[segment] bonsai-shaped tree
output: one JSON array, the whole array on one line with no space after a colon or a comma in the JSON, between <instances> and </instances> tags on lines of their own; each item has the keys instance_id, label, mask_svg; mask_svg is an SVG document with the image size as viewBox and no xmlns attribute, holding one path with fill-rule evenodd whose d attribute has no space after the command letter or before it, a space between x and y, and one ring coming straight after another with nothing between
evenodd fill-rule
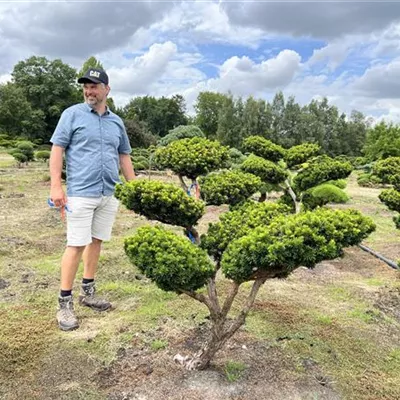
<instances>
[{"instance_id":1,"label":"bonsai-shaped tree","mask_svg":"<svg viewBox=\"0 0 400 400\"><path fill-rule=\"evenodd\" d=\"M258 136L250 136L243 142L243 147L252 153L239 167L243 170L261 178L263 185L259 201L264 201L266 197L266 192L272 190L282 190L286 193L282 197L282 201L293 205L296 213L300 212L302 205L307 209L313 209L331 202L346 202L349 198L333 181L348 177L353 168L348 161L333 159L325 155L313 157L319 150L319 145L306 143L286 150L270 141ZM291 173L282 162L283 157L291 168L296 165L302 167L293 179Z\"/></svg>"},{"instance_id":2,"label":"bonsai-shaped tree","mask_svg":"<svg viewBox=\"0 0 400 400\"><path fill-rule=\"evenodd\" d=\"M353 210L344 211L324 209L302 213L298 215L288 215L289 209L284 205L249 201L236 206L230 211L222 215L218 223L210 225L208 232L199 239L195 226L205 210L203 200L196 200L180 187L171 184L140 179L116 186L116 195L127 208L147 217L164 223L183 227L186 234L197 235L195 243L185 236L175 233L163 226L146 226L138 229L135 235L125 238L125 251L132 263L161 289L187 295L205 305L210 312L210 324L209 339L199 352L191 356L178 355L174 358L189 369L202 369L207 367L217 352L243 324L260 288L267 279L286 277L299 266L312 267L322 260L335 258L341 255L344 247L357 244L375 229L372 220ZM189 151L190 159L178 158L170 148L168 153L169 167L175 171L186 171L185 175L193 179L199 175L191 169L183 170L181 166L192 166L193 158ZM229 313L241 285L252 280L253 285L244 302L238 315L230 317ZM230 287L226 296L221 296L216 277L219 269L230 282ZM223 198L230 202L232 197L225 192L233 193L235 189L227 190L228 184L214 186L215 191L222 191L212 196L218 199ZM228 181L241 190L247 190L235 182L228 173L221 171L219 177L226 176ZM176 145L175 151L184 154L181 146L175 142L168 146ZM205 140L196 138L197 151L202 154L198 140ZM223 151L219 148L217 155Z\"/></svg>"},{"instance_id":3,"label":"bonsai-shaped tree","mask_svg":"<svg viewBox=\"0 0 400 400\"><path fill-rule=\"evenodd\" d=\"M392 184L393 188L384 190L380 193L379 198L389 209L400 213L400 157L389 157L389 158L376 162L373 168L373 173L381 179L383 183ZM397 229L400 229L400 215L398 215L393 218Z\"/></svg>"}]
</instances>

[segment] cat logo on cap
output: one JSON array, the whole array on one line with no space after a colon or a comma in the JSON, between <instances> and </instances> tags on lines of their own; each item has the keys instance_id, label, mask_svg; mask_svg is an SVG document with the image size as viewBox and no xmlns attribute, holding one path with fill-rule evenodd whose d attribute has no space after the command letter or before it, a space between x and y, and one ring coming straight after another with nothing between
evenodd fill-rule
<instances>
[{"instance_id":1,"label":"cat logo on cap","mask_svg":"<svg viewBox=\"0 0 400 400\"><path fill-rule=\"evenodd\" d=\"M89 74L90 76L94 77L99 78L100 74L100 72L91 70Z\"/></svg>"}]
</instances>

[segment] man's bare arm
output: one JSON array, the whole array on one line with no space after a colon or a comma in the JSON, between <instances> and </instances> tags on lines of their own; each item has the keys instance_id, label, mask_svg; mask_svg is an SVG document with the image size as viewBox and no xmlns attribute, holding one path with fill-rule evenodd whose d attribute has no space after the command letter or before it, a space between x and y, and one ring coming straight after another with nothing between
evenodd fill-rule
<instances>
[{"instance_id":1,"label":"man's bare arm","mask_svg":"<svg viewBox=\"0 0 400 400\"><path fill-rule=\"evenodd\" d=\"M51 150L50 161L49 160L50 172L51 183L50 198L54 203L56 207L60 207L66 205L67 199L65 193L62 186L62 174L63 158L64 148L60 146L53 145Z\"/></svg>"},{"instance_id":2,"label":"man's bare arm","mask_svg":"<svg viewBox=\"0 0 400 400\"><path fill-rule=\"evenodd\" d=\"M136 178L135 174L130 155L128 154L120 154L119 157L120 165L122 173L126 181L130 181Z\"/></svg>"}]
</instances>

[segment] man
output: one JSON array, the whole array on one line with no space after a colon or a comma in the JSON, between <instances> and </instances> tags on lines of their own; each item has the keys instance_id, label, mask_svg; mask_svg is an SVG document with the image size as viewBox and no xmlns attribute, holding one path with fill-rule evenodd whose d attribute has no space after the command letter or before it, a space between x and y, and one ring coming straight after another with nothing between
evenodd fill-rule
<instances>
[{"instance_id":1,"label":"man","mask_svg":"<svg viewBox=\"0 0 400 400\"><path fill-rule=\"evenodd\" d=\"M84 268L82 285L78 303L102 312L112 307L109 302L96 296L94 279L97 268L102 242L110 239L113 225L119 202L113 195L115 186L119 181L119 167L126 181L134 180L135 176L130 157L131 147L122 120L106 107L107 96L110 91L108 75L103 70L91 68L77 82L83 84L84 103L71 106L63 112L51 139L52 145L50 161L51 188L50 198L56 207L67 211L67 245L61 263L61 287L58 303L57 319L60 329L66 331L78 328L79 324L74 311L72 295L72 287L81 258L83 258ZM67 195L63 190L61 179L64 151L66 158L67 182Z\"/></svg>"}]
</instances>

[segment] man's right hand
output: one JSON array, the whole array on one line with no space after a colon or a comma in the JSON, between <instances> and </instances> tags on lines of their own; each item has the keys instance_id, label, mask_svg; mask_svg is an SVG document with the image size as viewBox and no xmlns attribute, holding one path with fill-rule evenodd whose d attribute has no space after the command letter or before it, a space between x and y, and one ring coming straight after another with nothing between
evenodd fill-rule
<instances>
[{"instance_id":1,"label":"man's right hand","mask_svg":"<svg viewBox=\"0 0 400 400\"><path fill-rule=\"evenodd\" d=\"M50 198L54 204L56 208L63 207L67 204L67 198L64 191L62 187L54 187L56 188L51 188L50 194Z\"/></svg>"}]
</instances>

